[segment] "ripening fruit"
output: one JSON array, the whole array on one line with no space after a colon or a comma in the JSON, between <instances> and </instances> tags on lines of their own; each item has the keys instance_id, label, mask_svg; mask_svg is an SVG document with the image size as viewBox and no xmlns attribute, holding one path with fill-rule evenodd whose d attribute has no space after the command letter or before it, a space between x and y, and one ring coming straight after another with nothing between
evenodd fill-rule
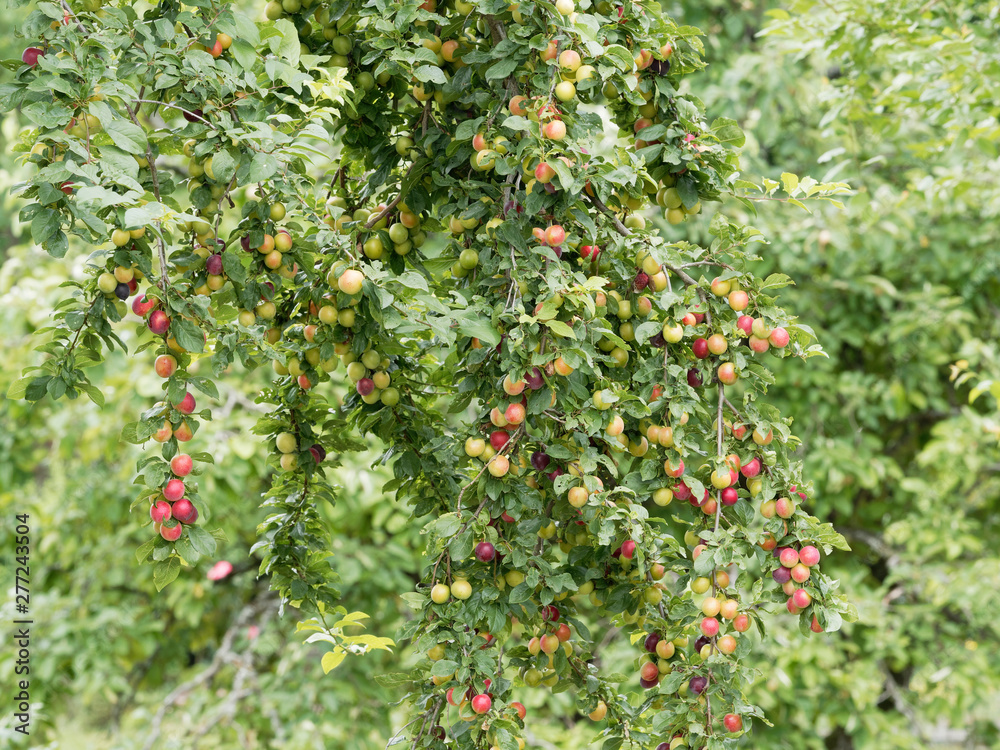
<instances>
[{"instance_id":1,"label":"ripening fruit","mask_svg":"<svg viewBox=\"0 0 1000 750\"><path fill-rule=\"evenodd\" d=\"M497 454L490 462L487 467L490 474L495 477L498 478L505 476L509 470L509 461L505 456Z\"/></svg>"},{"instance_id":2,"label":"ripening fruit","mask_svg":"<svg viewBox=\"0 0 1000 750\"><path fill-rule=\"evenodd\" d=\"M472 710L477 714L481 715L486 713L491 709L492 701L488 694L478 694L471 700Z\"/></svg>"},{"instance_id":3,"label":"ripening fruit","mask_svg":"<svg viewBox=\"0 0 1000 750\"><path fill-rule=\"evenodd\" d=\"M294 452L297 450L297 440L294 434L289 432L281 432L276 437L276 446L279 452L286 454Z\"/></svg>"},{"instance_id":4,"label":"ripening fruit","mask_svg":"<svg viewBox=\"0 0 1000 750\"><path fill-rule=\"evenodd\" d=\"M178 364L176 358L171 355L165 354L157 356L154 365L155 372L162 378L168 378L176 372Z\"/></svg>"},{"instance_id":5,"label":"ripening fruit","mask_svg":"<svg viewBox=\"0 0 1000 750\"><path fill-rule=\"evenodd\" d=\"M728 733L736 733L742 731L742 721L741 717L735 714L726 714L723 719L723 723Z\"/></svg>"},{"instance_id":6,"label":"ripening fruit","mask_svg":"<svg viewBox=\"0 0 1000 750\"><path fill-rule=\"evenodd\" d=\"M794 605L800 609L804 609L810 605L812 601L811 595L805 589L797 589L792 595L791 600Z\"/></svg>"},{"instance_id":7,"label":"ripening fruit","mask_svg":"<svg viewBox=\"0 0 1000 750\"><path fill-rule=\"evenodd\" d=\"M692 580L690 584L691 591L697 594L702 594L708 591L711 587L711 580L706 577L699 577Z\"/></svg>"},{"instance_id":8,"label":"ripening fruit","mask_svg":"<svg viewBox=\"0 0 1000 750\"><path fill-rule=\"evenodd\" d=\"M789 498L780 498L776 501L775 508L776 513L780 518L787 519L793 517L796 507L795 502Z\"/></svg>"},{"instance_id":9,"label":"ripening fruit","mask_svg":"<svg viewBox=\"0 0 1000 750\"><path fill-rule=\"evenodd\" d=\"M776 348L783 348L789 344L790 337L786 329L779 327L772 330L768 338L769 343Z\"/></svg>"},{"instance_id":10,"label":"ripening fruit","mask_svg":"<svg viewBox=\"0 0 1000 750\"><path fill-rule=\"evenodd\" d=\"M449 586L445 584L435 584L431 590L431 598L434 603L441 604L447 602L451 595L451 591Z\"/></svg>"},{"instance_id":11,"label":"ripening fruit","mask_svg":"<svg viewBox=\"0 0 1000 750\"><path fill-rule=\"evenodd\" d=\"M820 552L815 546L807 545L802 547L799 553L799 560L801 564L807 567L811 567L819 563L820 557Z\"/></svg>"},{"instance_id":12,"label":"ripening fruit","mask_svg":"<svg viewBox=\"0 0 1000 750\"><path fill-rule=\"evenodd\" d=\"M97 284L100 291L106 294L111 294L115 292L119 283L113 274L106 272L98 275Z\"/></svg>"},{"instance_id":13,"label":"ripening fruit","mask_svg":"<svg viewBox=\"0 0 1000 750\"><path fill-rule=\"evenodd\" d=\"M604 719L607 713L607 704L602 700L597 702L598 703L595 709L589 714L589 718L594 721L600 721Z\"/></svg>"},{"instance_id":14,"label":"ripening fruit","mask_svg":"<svg viewBox=\"0 0 1000 750\"><path fill-rule=\"evenodd\" d=\"M173 526L161 525L159 530L161 537L167 541L172 542L177 541L183 533L183 527L179 522Z\"/></svg>"},{"instance_id":15,"label":"ripening fruit","mask_svg":"<svg viewBox=\"0 0 1000 750\"><path fill-rule=\"evenodd\" d=\"M715 597L707 597L702 603L702 612L708 617L714 617L719 614L721 607L721 602Z\"/></svg>"},{"instance_id":16,"label":"ripening fruit","mask_svg":"<svg viewBox=\"0 0 1000 750\"><path fill-rule=\"evenodd\" d=\"M456 598L462 600L468 599L472 594L472 586L467 580L455 578L451 586L451 594Z\"/></svg>"},{"instance_id":17,"label":"ripening fruit","mask_svg":"<svg viewBox=\"0 0 1000 750\"><path fill-rule=\"evenodd\" d=\"M485 441L482 439L469 437L465 443L465 451L468 456L473 458L478 457L483 453L486 447Z\"/></svg>"},{"instance_id":18,"label":"ripening fruit","mask_svg":"<svg viewBox=\"0 0 1000 750\"><path fill-rule=\"evenodd\" d=\"M361 271L353 269L348 269L342 274L338 280L338 288L346 294L351 295L357 294L361 289L365 276Z\"/></svg>"},{"instance_id":19,"label":"ripening fruit","mask_svg":"<svg viewBox=\"0 0 1000 750\"><path fill-rule=\"evenodd\" d=\"M584 486L575 486L570 489L568 493L568 501L571 506L575 508L581 508L586 505L589 497L589 492Z\"/></svg>"},{"instance_id":20,"label":"ripening fruit","mask_svg":"<svg viewBox=\"0 0 1000 750\"><path fill-rule=\"evenodd\" d=\"M655 504L661 507L665 507L669 505L673 498L673 492L668 488L660 488L653 493L653 500Z\"/></svg>"},{"instance_id":21,"label":"ripening fruit","mask_svg":"<svg viewBox=\"0 0 1000 750\"><path fill-rule=\"evenodd\" d=\"M550 634L540 637L540 645L541 651L547 654L553 654L559 647L560 642L557 636Z\"/></svg>"}]
</instances>

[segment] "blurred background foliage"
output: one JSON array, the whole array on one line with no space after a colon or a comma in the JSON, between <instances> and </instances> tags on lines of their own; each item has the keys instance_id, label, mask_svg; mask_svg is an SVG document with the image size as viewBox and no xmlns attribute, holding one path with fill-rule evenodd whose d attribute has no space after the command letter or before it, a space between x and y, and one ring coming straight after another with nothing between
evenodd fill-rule
<instances>
[{"instance_id":1,"label":"blurred background foliage","mask_svg":"<svg viewBox=\"0 0 1000 750\"><path fill-rule=\"evenodd\" d=\"M780 271L797 280L781 301L817 332L830 358L782 362L771 398L794 423L816 491L815 514L835 524L855 548L831 561L862 618L833 636L805 638L781 615L768 620L768 637L754 652L762 673L755 690L775 728L758 727L745 745L792 749L997 748L1000 681L1000 409L1000 162L1000 61L995 48L1000 2L985 0L826 0L783 3L729 0L663 1L668 13L703 30L709 68L690 83L713 116L735 116L748 132L743 165L749 177L778 179L782 171L851 183L855 191L842 212L757 202L757 218L734 200L723 209L760 227L771 241L762 251L761 272ZM10 731L7 708L0 729L0 746L47 748L383 748L402 716L394 690L379 687L372 677L411 659L405 650L351 659L325 678L319 666L320 646L304 646L292 613L279 614L248 553L264 511L257 507L271 472L250 430L258 412L252 396L265 376L234 372L203 434L217 465L201 479L228 539L218 554L236 567L218 583L206 579L207 564L186 572L160 596L147 569L134 564L133 550L146 536L130 513L132 448L117 441L121 426L158 394L149 362L117 353L95 375L108 401L103 411L88 402L0 402L0 544L4 581L11 582L12 514L31 513L34 731L27 745ZM409 611L397 594L411 590L423 543L405 512L378 493L389 471L373 464L373 452L348 458L337 479L344 489L338 506L325 509L346 607L372 614L367 630L390 637ZM0 394L38 357L31 331L44 326L63 280L83 274L85 248L57 263L32 246L9 193L23 169L9 151L22 126L16 113L5 113L0 132ZM567 698L538 689L529 692L529 748L563 749L593 746L590 722L546 720L549 715L573 715ZM598 623L606 668L625 671L636 651ZM0 649L0 685L12 685L13 660L7 642ZM0 39L2 59L17 58L24 44L9 34ZM694 241L707 239L707 218L684 229ZM24 8L5 9L9 29ZM8 601L1 618L14 619Z\"/></svg>"}]
</instances>

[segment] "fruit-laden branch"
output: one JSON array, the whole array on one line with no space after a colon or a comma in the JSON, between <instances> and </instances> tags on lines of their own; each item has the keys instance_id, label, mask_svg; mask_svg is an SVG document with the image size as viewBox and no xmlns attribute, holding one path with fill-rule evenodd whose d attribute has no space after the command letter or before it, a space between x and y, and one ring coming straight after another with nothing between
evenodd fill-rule
<instances>
[{"instance_id":1,"label":"fruit-laden branch","mask_svg":"<svg viewBox=\"0 0 1000 750\"><path fill-rule=\"evenodd\" d=\"M629 230L607 206L595 195L587 195L588 199L594 204L596 208L611 219L613 226L617 233L628 238L633 235ZM697 285L697 281L679 267L670 266L665 264L664 267L679 277L686 286L692 286ZM699 294L704 298L704 292L699 288ZM706 315L710 315L706 309Z\"/></svg>"},{"instance_id":2,"label":"fruit-laden branch","mask_svg":"<svg viewBox=\"0 0 1000 750\"><path fill-rule=\"evenodd\" d=\"M414 161L410 166L403 177L400 181L400 191L396 196L384 209L368 220L365 225L365 229L371 229L394 210L403 198L403 194L402 185L415 168L418 162Z\"/></svg>"}]
</instances>

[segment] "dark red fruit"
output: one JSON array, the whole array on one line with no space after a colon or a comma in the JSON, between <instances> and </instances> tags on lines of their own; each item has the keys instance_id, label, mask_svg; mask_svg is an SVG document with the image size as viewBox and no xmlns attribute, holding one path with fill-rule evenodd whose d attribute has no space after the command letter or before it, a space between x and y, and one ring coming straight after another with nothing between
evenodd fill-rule
<instances>
[{"instance_id":1,"label":"dark red fruit","mask_svg":"<svg viewBox=\"0 0 1000 750\"><path fill-rule=\"evenodd\" d=\"M370 395L374 390L375 386L373 380L369 378L361 378L356 385L356 390L359 395L364 396Z\"/></svg>"},{"instance_id":2,"label":"dark red fruit","mask_svg":"<svg viewBox=\"0 0 1000 750\"><path fill-rule=\"evenodd\" d=\"M34 67L40 57L44 56L44 53L42 49L35 47L27 47L22 54L22 62L30 67Z\"/></svg>"},{"instance_id":3,"label":"dark red fruit","mask_svg":"<svg viewBox=\"0 0 1000 750\"><path fill-rule=\"evenodd\" d=\"M484 563L491 562L496 557L496 553L494 545L486 541L478 543L475 549L475 556L479 561Z\"/></svg>"},{"instance_id":4,"label":"dark red fruit","mask_svg":"<svg viewBox=\"0 0 1000 750\"><path fill-rule=\"evenodd\" d=\"M700 388L702 385L702 377L698 370L691 368L687 374L687 381L689 385L694 388Z\"/></svg>"},{"instance_id":5,"label":"dark red fruit","mask_svg":"<svg viewBox=\"0 0 1000 750\"><path fill-rule=\"evenodd\" d=\"M701 676L695 676L690 679L689 684L689 691L695 695L699 695L708 687L708 681L707 677Z\"/></svg>"},{"instance_id":6,"label":"dark red fruit","mask_svg":"<svg viewBox=\"0 0 1000 750\"><path fill-rule=\"evenodd\" d=\"M707 358L710 354L707 340L704 338L697 338L692 345L692 351L697 358L702 359Z\"/></svg>"},{"instance_id":7,"label":"dark red fruit","mask_svg":"<svg viewBox=\"0 0 1000 750\"><path fill-rule=\"evenodd\" d=\"M540 451L536 451L532 453L530 461L532 466L538 471L544 471L550 463L551 459L546 453Z\"/></svg>"},{"instance_id":8,"label":"dark red fruit","mask_svg":"<svg viewBox=\"0 0 1000 750\"><path fill-rule=\"evenodd\" d=\"M628 559L632 559L634 555L636 548L636 543L632 540L626 540L621 547L621 554L624 558Z\"/></svg>"},{"instance_id":9,"label":"dark red fruit","mask_svg":"<svg viewBox=\"0 0 1000 750\"><path fill-rule=\"evenodd\" d=\"M526 374L524 379L527 386L530 390L538 390L543 387L544 383L543 375L541 371L538 367L533 367L531 371L527 374Z\"/></svg>"},{"instance_id":10,"label":"dark red fruit","mask_svg":"<svg viewBox=\"0 0 1000 750\"><path fill-rule=\"evenodd\" d=\"M206 259L206 270L208 274L215 275L221 275L223 271L222 255L217 253L210 256Z\"/></svg>"},{"instance_id":11,"label":"dark red fruit","mask_svg":"<svg viewBox=\"0 0 1000 750\"><path fill-rule=\"evenodd\" d=\"M313 444L309 450L314 459L317 464L321 463L326 457L326 453L325 448L319 444Z\"/></svg>"},{"instance_id":12,"label":"dark red fruit","mask_svg":"<svg viewBox=\"0 0 1000 750\"><path fill-rule=\"evenodd\" d=\"M657 645L661 639L657 633L650 633L646 638L644 642L644 647L647 652L654 653L656 650Z\"/></svg>"}]
</instances>

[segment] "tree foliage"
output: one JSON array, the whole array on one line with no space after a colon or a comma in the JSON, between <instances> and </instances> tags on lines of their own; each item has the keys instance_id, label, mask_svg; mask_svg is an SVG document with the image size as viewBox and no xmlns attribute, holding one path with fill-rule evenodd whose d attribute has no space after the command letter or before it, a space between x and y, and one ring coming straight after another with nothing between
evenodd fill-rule
<instances>
[{"instance_id":1,"label":"tree foliage","mask_svg":"<svg viewBox=\"0 0 1000 750\"><path fill-rule=\"evenodd\" d=\"M363 615L342 608L319 506L336 498L325 472L362 445L350 431L379 437L395 477L383 487L426 525L428 562L415 593L403 596L417 613L398 633L427 654L410 672L383 676L382 684L404 684L419 719L407 725L414 746L517 747L525 716L517 695L524 685L575 691L579 708L602 722L606 747L674 739L709 748L726 746L758 710L742 696L753 670L745 633L768 602L784 602L808 629L836 631L852 610L836 592L837 583L811 567L843 539L802 509L812 487L789 457L789 420L761 399L773 379L762 353L818 355L811 331L774 304L788 277L752 275L759 231L714 215L705 247L652 231L641 211L654 199L672 226L700 214L703 199L773 197L780 183L740 181L735 150L744 138L733 120L705 121L697 101L679 90L681 77L701 67L696 30L678 26L655 5L506 4L302 5L270 3L260 24L232 6L164 4L140 13L131 4L75 10L41 2L24 23L24 36L37 41L0 97L34 123L22 146L36 169L19 191L33 240L57 259L68 254L70 236L100 247L89 259L91 275L57 306L42 362L8 389L8 398L104 397L84 371L124 342L113 326L127 317L126 298L150 330L133 352L152 351L164 396L122 429L122 440L163 446L137 463L135 508L148 508L157 534L136 550L160 590L215 549L223 534L204 530L212 507L195 482L214 456L180 451L213 413L196 402L220 397L214 377L271 363L278 378L256 398L267 409L254 428L273 447L279 472L264 497L268 515L258 528L259 570L317 640L329 643L324 672L349 655L393 646L386 636L346 633ZM636 706L614 687L625 679L601 673L578 595L590 593L590 603L645 643L641 683L653 696ZM781 184L789 202L833 196L846 188L784 173ZM322 386L338 368L338 355L356 391L332 411ZM667 518L649 511L676 497L694 507ZM321 168L334 137L341 139L335 168ZM456 723L445 722L445 701L459 708Z\"/></svg>"}]
</instances>

